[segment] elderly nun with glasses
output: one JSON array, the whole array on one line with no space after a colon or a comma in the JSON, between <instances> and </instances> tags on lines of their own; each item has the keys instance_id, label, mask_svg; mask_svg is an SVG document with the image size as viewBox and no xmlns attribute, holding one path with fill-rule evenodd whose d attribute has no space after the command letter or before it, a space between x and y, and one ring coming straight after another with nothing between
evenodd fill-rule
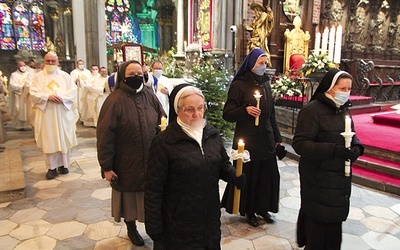
<instances>
[{"instance_id":1,"label":"elderly nun with glasses","mask_svg":"<svg viewBox=\"0 0 400 250\"><path fill-rule=\"evenodd\" d=\"M220 202L218 181L222 179L240 188L245 184L245 175L236 177L234 168L230 162L219 131L206 123L204 118L205 106L204 96L198 88L188 85L178 85L171 94L174 111L177 113L177 118L172 121L165 130L156 136L151 145L146 176L145 195L145 220L146 232L154 240L154 249L220 249L221 232L220 227Z\"/></svg>"}]
</instances>

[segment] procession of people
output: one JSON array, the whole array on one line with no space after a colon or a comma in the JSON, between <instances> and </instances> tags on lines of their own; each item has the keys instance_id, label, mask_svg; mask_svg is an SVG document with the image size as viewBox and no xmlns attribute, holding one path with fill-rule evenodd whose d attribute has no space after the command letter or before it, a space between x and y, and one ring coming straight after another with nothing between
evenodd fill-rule
<instances>
[{"instance_id":1,"label":"procession of people","mask_svg":"<svg viewBox=\"0 0 400 250\"><path fill-rule=\"evenodd\" d=\"M276 223L273 213L278 213L280 180L277 158L283 158L282 140L276 120L271 88L265 74L269 59L266 51L256 48L247 55L231 83L221 118L236 124L233 149L238 150L239 140L245 140L250 158L243 165L243 173L237 174L235 168L245 157L241 154L231 162L217 129L207 124L204 114L207 102L201 90L190 84L183 84L173 87L162 74L162 61L153 61L149 73L139 61L129 61L121 63L110 87L107 68L91 65L91 71L85 69L83 60L77 60L77 67L69 74L60 69L57 54L49 51L44 58L44 68L37 72L29 70L23 61L17 61L17 69L10 78L9 93L11 124L17 129L34 129L36 145L44 152L47 171L45 178L50 180L69 173L71 149L78 146L76 134L77 122L97 130L97 150L102 176L112 187L111 203L114 220L118 222L123 218L126 224L129 238L134 245L141 246L145 244L137 229L136 221L145 223L147 233L154 242L154 249L220 249L221 232L220 227L220 207L225 208L227 212L235 214L233 207L238 206L238 214L244 216L250 226L259 227L258 215L268 223ZM310 157L314 135L308 130L308 116L315 115L313 111L303 119L311 106L322 102L339 110L346 110L352 78L347 72L337 70L328 73L310 103L300 113L293 146L300 155L300 182L305 191L308 187L310 171L305 164L320 164ZM344 204L342 217L325 219L323 211L331 209L328 201L340 198L335 196L319 201L303 192L298 224L298 243L311 249L322 249L329 243L339 250L341 239L341 221L346 219L348 208ZM331 145L319 154L325 156L321 160L332 163L339 173L345 160L355 161L363 152L362 144L355 137L351 151L346 149L337 141L330 141ZM223 179L227 184L223 197L219 197L218 179ZM308 207L308 202L321 202L320 210L315 211ZM320 238L329 233L336 234L335 238L325 241ZM161 120L169 118L169 123L166 128L160 128ZM239 189L242 194L239 200L234 199ZM323 223L337 223L333 227ZM254 93L261 93L257 98ZM335 130L340 130L340 123Z\"/></svg>"}]
</instances>

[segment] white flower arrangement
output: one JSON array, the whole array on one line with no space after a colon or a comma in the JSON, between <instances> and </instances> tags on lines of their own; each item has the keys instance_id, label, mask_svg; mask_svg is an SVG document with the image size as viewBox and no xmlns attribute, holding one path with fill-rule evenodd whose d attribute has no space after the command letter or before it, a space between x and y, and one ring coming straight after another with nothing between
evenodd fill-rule
<instances>
[{"instance_id":1,"label":"white flower arrangement","mask_svg":"<svg viewBox=\"0 0 400 250\"><path fill-rule=\"evenodd\" d=\"M297 96L302 97L303 95L303 84L299 81L295 81L291 79L287 76L283 75L278 77L275 81L275 82L271 83L272 94L275 98L275 100L276 100L285 95L292 97L293 96Z\"/></svg>"}]
</instances>

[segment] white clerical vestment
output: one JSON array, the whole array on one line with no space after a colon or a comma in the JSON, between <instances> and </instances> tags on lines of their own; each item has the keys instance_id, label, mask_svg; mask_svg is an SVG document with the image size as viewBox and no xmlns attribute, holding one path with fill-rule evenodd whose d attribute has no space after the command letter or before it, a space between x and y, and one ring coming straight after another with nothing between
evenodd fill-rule
<instances>
[{"instance_id":1,"label":"white clerical vestment","mask_svg":"<svg viewBox=\"0 0 400 250\"><path fill-rule=\"evenodd\" d=\"M78 89L78 99L77 97L78 103L78 109L80 115L82 112L82 105L81 101L82 99L82 95L84 92L84 86L86 85L90 78L91 73L90 70L86 69L82 70L75 68L77 69L72 70L70 74L71 78L72 81L77 85Z\"/></svg>"},{"instance_id":2,"label":"white clerical vestment","mask_svg":"<svg viewBox=\"0 0 400 250\"><path fill-rule=\"evenodd\" d=\"M29 89L31 85L32 81L32 75L28 71L22 72L18 70L11 74L10 79L9 85L10 91L10 111L14 118L13 121L13 126L18 129L30 128L29 117L32 111L32 108L29 93Z\"/></svg>"},{"instance_id":3,"label":"white clerical vestment","mask_svg":"<svg viewBox=\"0 0 400 250\"><path fill-rule=\"evenodd\" d=\"M146 84L147 86L152 88L153 92L155 93L158 98L158 99L167 115L169 114L169 108L170 110L169 103L169 95L172 91L174 86L170 83L168 78L164 76L157 78L158 82L154 80L155 76L151 73L149 73L149 78L147 83ZM162 87L163 88L167 88L169 94L167 95L161 92ZM155 82L157 82L157 85L155 85Z\"/></svg>"},{"instance_id":4,"label":"white clerical vestment","mask_svg":"<svg viewBox=\"0 0 400 250\"><path fill-rule=\"evenodd\" d=\"M57 70L49 75L45 69L35 75L30 90L32 101L36 108L35 125L34 127L37 146L42 149L43 153L48 154L59 152L66 155L72 147L77 146L76 127L76 123L78 118L77 107L77 86L71 79L69 74L61 70ZM63 102L61 105L47 100L50 95L56 95L62 98Z\"/></svg>"},{"instance_id":5,"label":"white clerical vestment","mask_svg":"<svg viewBox=\"0 0 400 250\"><path fill-rule=\"evenodd\" d=\"M104 89L107 78L103 78L100 74L92 74L89 81L84 88L85 90L82 96L82 100L83 106L82 110L81 119L85 126L97 126L97 120L99 113L100 107L104 101L103 99L104 93Z\"/></svg>"}]
</instances>

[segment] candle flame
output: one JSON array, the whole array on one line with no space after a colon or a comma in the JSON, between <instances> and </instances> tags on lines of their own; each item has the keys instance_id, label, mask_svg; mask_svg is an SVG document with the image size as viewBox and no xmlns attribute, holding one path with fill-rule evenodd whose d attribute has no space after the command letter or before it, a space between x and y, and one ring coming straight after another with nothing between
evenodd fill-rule
<instances>
[{"instance_id":1,"label":"candle flame","mask_svg":"<svg viewBox=\"0 0 400 250\"><path fill-rule=\"evenodd\" d=\"M259 91L255 91L255 95L260 95Z\"/></svg>"},{"instance_id":2,"label":"candle flame","mask_svg":"<svg viewBox=\"0 0 400 250\"><path fill-rule=\"evenodd\" d=\"M244 144L243 139L239 139L239 144L243 144L243 142Z\"/></svg>"}]
</instances>

